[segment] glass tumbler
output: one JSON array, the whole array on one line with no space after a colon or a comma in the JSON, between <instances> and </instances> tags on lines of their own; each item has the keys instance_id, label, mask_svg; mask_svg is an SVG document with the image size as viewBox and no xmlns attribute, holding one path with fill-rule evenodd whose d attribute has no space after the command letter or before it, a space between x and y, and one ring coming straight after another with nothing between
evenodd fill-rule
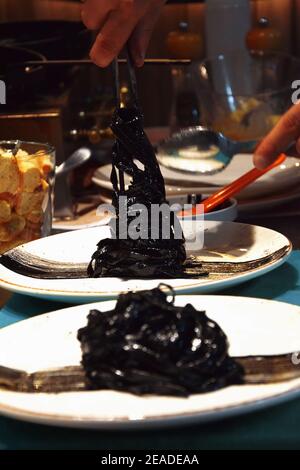
<instances>
[{"instance_id":1,"label":"glass tumbler","mask_svg":"<svg viewBox=\"0 0 300 470\"><path fill-rule=\"evenodd\" d=\"M266 53L261 51L242 52L238 51L218 56L199 63L195 63L193 67L194 71L195 85L198 95L200 108L201 124L222 133L229 138L238 141L259 141L269 132L292 104L293 82L300 77L300 61L289 55L275 52Z\"/></svg>"},{"instance_id":2,"label":"glass tumbler","mask_svg":"<svg viewBox=\"0 0 300 470\"><path fill-rule=\"evenodd\" d=\"M36 239L47 236L51 233L53 210L53 194L55 175L55 149L48 144L18 141L0 141L0 255L17 246Z\"/></svg>"}]
</instances>

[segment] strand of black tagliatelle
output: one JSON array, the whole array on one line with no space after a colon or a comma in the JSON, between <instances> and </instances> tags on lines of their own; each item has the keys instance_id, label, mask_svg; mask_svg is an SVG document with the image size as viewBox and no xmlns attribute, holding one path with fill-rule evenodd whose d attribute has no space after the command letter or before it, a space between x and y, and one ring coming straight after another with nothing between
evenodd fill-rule
<instances>
[{"instance_id":1,"label":"strand of black tagliatelle","mask_svg":"<svg viewBox=\"0 0 300 470\"><path fill-rule=\"evenodd\" d=\"M118 108L114 114L111 127L116 137L112 155L112 172L111 179L113 187L113 205L117 214L111 224L111 238L100 241L89 265L88 272L89 277L104 277L102 276L129 278L147 278L151 277L170 278L178 277L183 274L183 265L186 259L185 242L178 220L174 212L167 210L160 216L159 220L153 218L152 210L154 206L167 205L164 181L156 157L154 150L143 129L143 119L139 109L134 108ZM131 183L126 190L124 184L124 172L131 177ZM175 233L180 233L179 238Z\"/></svg>"},{"instance_id":2,"label":"strand of black tagliatelle","mask_svg":"<svg viewBox=\"0 0 300 470\"><path fill-rule=\"evenodd\" d=\"M197 311L191 304L181 307L174 305L174 294L171 289L165 293L160 287L153 290L121 294L113 311L104 312L93 310L89 313L87 326L79 330L78 335L82 350L82 363L90 389L109 389L123 391L141 395L145 394L170 395L186 397L195 393L204 393L234 384L243 383L244 369L229 354L229 345L226 335L217 323L207 317L205 311ZM173 293L173 299L169 300L168 292Z\"/></svg>"}]
</instances>

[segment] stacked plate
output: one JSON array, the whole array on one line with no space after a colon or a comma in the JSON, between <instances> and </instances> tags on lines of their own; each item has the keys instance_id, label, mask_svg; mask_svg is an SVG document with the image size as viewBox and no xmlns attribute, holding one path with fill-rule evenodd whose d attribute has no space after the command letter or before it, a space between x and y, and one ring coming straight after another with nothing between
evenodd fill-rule
<instances>
[{"instance_id":1,"label":"stacked plate","mask_svg":"<svg viewBox=\"0 0 300 470\"><path fill-rule=\"evenodd\" d=\"M296 158L289 156L284 164L268 173L240 193L238 197L239 203L239 212L244 213L268 209L286 202L292 201L300 198L300 161ZM228 184L246 172L253 168L252 155L248 154L239 154L234 157L225 170L213 175L203 175L171 168L166 166L163 157L157 157L160 161L162 173L165 179L167 195L169 198L173 196L183 196L191 194L211 194L221 187ZM93 178L93 182L103 189L112 190L112 186L110 181L111 165L107 165L96 170ZM129 178L124 182L129 183Z\"/></svg>"},{"instance_id":2,"label":"stacked plate","mask_svg":"<svg viewBox=\"0 0 300 470\"><path fill-rule=\"evenodd\" d=\"M203 227L197 222L198 229L204 233L204 245L200 252L192 252L193 256L201 255L202 265L210 268L208 275L197 279L173 279L167 281L177 295L175 302L178 307L190 304L200 311L204 311L224 329L230 345L230 353L233 357L287 355L284 371L279 382L258 383L248 382L201 394L193 394L187 398L164 395L138 395L106 389L93 391L82 389L57 393L42 392L37 388L34 392L16 391L16 380L12 390L0 387L0 415L36 423L58 426L107 429L155 428L163 426L185 425L218 420L261 409L290 400L300 395L300 371L295 374L294 366L298 364L300 345L299 333L300 325L300 307L267 300L225 296L189 295L212 292L256 278L278 267L287 260L292 248L290 242L281 234L261 227L227 222L205 222ZM115 301L102 302L109 299L116 299L120 293L154 288L166 280L150 280L107 278L97 279L83 278L72 278L76 267L84 266L85 270L98 241L108 236L108 227L102 227L70 232L34 241L13 250L6 255L6 259L23 260L24 264L16 262L10 268L6 267L2 256L0 267L0 286L11 291L50 300L62 300L67 302L84 304L29 319L0 330L0 381L11 384L17 375L22 385L25 376L18 371L29 373L73 366L78 370L81 359L81 351L77 335L78 330L86 325L88 312L95 308L107 313L115 307ZM190 221L184 227L184 234L188 236ZM32 275L32 269L38 269L38 275ZM51 272L44 276L47 265ZM89 304L96 300L102 303ZM63 375L57 374L55 381ZM293 374L291 379L287 372Z\"/></svg>"},{"instance_id":3,"label":"stacked plate","mask_svg":"<svg viewBox=\"0 0 300 470\"><path fill-rule=\"evenodd\" d=\"M58 300L80 305L28 319L0 330L0 415L35 423L76 428L121 430L153 428L193 424L219 420L259 410L300 396L300 371L294 367L298 365L300 345L300 308L280 302L240 297L202 295L234 286L263 275L282 265L288 258L292 249L290 241L280 233L261 227L230 222L184 221L183 231L187 241L191 233L204 236L201 247L186 245L188 255L200 260L205 275L191 279L155 279L87 278L87 267L98 242L110 236L109 227L98 227L64 233L37 240L14 249L2 256L0 264L0 288L50 301ZM230 356L242 358L254 355L260 364L263 356L285 355L285 363L279 357L279 382L272 376L272 381L249 381L202 394L196 393L186 397L148 394L142 395L107 389L89 390L81 386L74 391L64 388L59 393L50 386L66 377L82 385L81 350L77 336L78 330L87 324L87 316L92 308L109 313L115 306L115 300L121 293L151 289L159 286L169 292L170 287L161 285L166 282L176 294L175 305L180 308L190 304L199 311L206 311L209 318L217 322L228 337ZM35 388L24 388L32 378L31 374L41 370L48 380L40 382L35 374ZM275 370L272 358L265 357L266 370ZM50 390L41 389L41 383L49 384ZM65 370L53 373L56 368ZM2 384L11 385L11 390Z\"/></svg>"}]
</instances>

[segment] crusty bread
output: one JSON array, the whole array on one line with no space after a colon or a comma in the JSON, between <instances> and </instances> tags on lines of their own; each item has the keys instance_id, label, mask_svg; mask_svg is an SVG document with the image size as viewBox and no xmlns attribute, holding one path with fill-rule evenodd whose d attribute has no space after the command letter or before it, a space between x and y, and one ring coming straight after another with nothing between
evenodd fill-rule
<instances>
[{"instance_id":1,"label":"crusty bread","mask_svg":"<svg viewBox=\"0 0 300 470\"><path fill-rule=\"evenodd\" d=\"M24 229L26 225L26 221L23 217L16 214L13 214L9 222L1 224L0 225L0 241L3 242L8 242L14 240Z\"/></svg>"},{"instance_id":2,"label":"crusty bread","mask_svg":"<svg viewBox=\"0 0 300 470\"><path fill-rule=\"evenodd\" d=\"M41 173L39 169L35 164L30 161L25 161L18 158L18 166L20 173L20 190L24 192L33 192L40 186L41 182Z\"/></svg>"},{"instance_id":3,"label":"crusty bread","mask_svg":"<svg viewBox=\"0 0 300 470\"><path fill-rule=\"evenodd\" d=\"M37 191L39 192L31 193L24 192L20 193L17 197L16 208L16 213L19 215L26 215L32 212L33 211L40 209L42 206L45 195L44 191Z\"/></svg>"},{"instance_id":4,"label":"crusty bread","mask_svg":"<svg viewBox=\"0 0 300 470\"><path fill-rule=\"evenodd\" d=\"M8 201L4 200L0 200L0 222L7 222L11 219L12 215L11 205L10 205Z\"/></svg>"},{"instance_id":5,"label":"crusty bread","mask_svg":"<svg viewBox=\"0 0 300 470\"><path fill-rule=\"evenodd\" d=\"M50 155L48 155L42 152L37 152L36 155L37 162L38 166L42 173L43 178L44 177L47 177L50 172L53 168L53 166L51 162L51 158Z\"/></svg>"},{"instance_id":6,"label":"crusty bread","mask_svg":"<svg viewBox=\"0 0 300 470\"><path fill-rule=\"evenodd\" d=\"M42 223L43 219L43 211L40 209L36 209L38 210L34 210L26 215L26 220L34 224L38 224Z\"/></svg>"},{"instance_id":7,"label":"crusty bread","mask_svg":"<svg viewBox=\"0 0 300 470\"><path fill-rule=\"evenodd\" d=\"M0 254L19 245L38 238L41 236L42 232L44 213L47 207L49 195L48 196L49 185L47 181L48 174L53 168L50 156L40 152L30 156L25 150L19 150L16 157L10 152L0 148Z\"/></svg>"},{"instance_id":8,"label":"crusty bread","mask_svg":"<svg viewBox=\"0 0 300 470\"><path fill-rule=\"evenodd\" d=\"M18 166L16 158L12 154L8 152L3 152L2 150L0 161L0 193L9 193L13 195L17 193L20 185L20 175Z\"/></svg>"}]
</instances>

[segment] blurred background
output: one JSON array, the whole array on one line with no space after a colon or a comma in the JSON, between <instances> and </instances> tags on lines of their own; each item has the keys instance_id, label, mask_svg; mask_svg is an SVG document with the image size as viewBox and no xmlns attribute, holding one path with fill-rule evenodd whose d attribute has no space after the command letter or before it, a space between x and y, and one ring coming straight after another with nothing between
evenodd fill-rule
<instances>
[{"instance_id":1,"label":"blurred background","mask_svg":"<svg viewBox=\"0 0 300 470\"><path fill-rule=\"evenodd\" d=\"M174 0L168 2L158 23L150 45L148 57L168 57L167 38L168 33L177 29L180 22L188 22L190 31L202 36L205 43L205 33L204 16L206 7L204 1L186 1ZM280 50L297 55L300 51L300 28L296 28L300 20L300 0L259 0L251 2L253 28L258 18L266 16L281 35ZM60 1L54 0L28 0L24 1L12 0L0 0L0 22L39 20L55 20L80 21L80 2L69 0ZM150 125L164 125L168 123L170 108L172 104L172 92L170 70L162 70L155 67L148 67L145 73L141 72L141 81L140 91L145 112L146 123ZM156 89L156 97L155 102L146 90L148 86ZM203 57L206 53L204 44L204 49L199 51L199 58ZM235 28L240 28L238 23ZM234 45L234 36L232 40Z\"/></svg>"}]
</instances>

